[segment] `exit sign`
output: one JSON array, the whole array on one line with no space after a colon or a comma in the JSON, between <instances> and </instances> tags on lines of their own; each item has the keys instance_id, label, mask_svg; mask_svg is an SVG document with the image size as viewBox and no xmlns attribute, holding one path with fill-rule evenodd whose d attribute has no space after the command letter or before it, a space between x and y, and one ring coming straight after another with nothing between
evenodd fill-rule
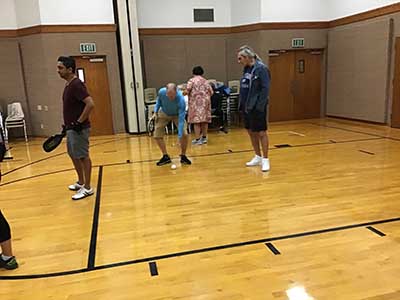
<instances>
[{"instance_id":1,"label":"exit sign","mask_svg":"<svg viewBox=\"0 0 400 300\"><path fill-rule=\"evenodd\" d=\"M96 44L94 43L81 43L80 46L80 53L83 54L91 54L96 53Z\"/></svg>"},{"instance_id":2,"label":"exit sign","mask_svg":"<svg viewBox=\"0 0 400 300\"><path fill-rule=\"evenodd\" d=\"M305 39L303 38L295 38L293 39L292 40L292 48L304 48L305 43Z\"/></svg>"}]
</instances>

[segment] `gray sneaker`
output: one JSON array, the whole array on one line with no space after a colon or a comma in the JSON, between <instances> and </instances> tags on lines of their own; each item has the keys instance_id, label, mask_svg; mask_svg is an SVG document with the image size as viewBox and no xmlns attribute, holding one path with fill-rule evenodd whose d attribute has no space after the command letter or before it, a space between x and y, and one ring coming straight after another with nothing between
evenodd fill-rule
<instances>
[{"instance_id":1,"label":"gray sneaker","mask_svg":"<svg viewBox=\"0 0 400 300\"><path fill-rule=\"evenodd\" d=\"M73 184L68 186L68 189L72 191L79 191L84 185L79 184L79 182L77 182Z\"/></svg>"},{"instance_id":2,"label":"gray sneaker","mask_svg":"<svg viewBox=\"0 0 400 300\"><path fill-rule=\"evenodd\" d=\"M207 144L208 140L207 137L203 137L201 138L202 144Z\"/></svg>"},{"instance_id":3,"label":"gray sneaker","mask_svg":"<svg viewBox=\"0 0 400 300\"><path fill-rule=\"evenodd\" d=\"M202 138L198 138L200 139L196 139L192 140L192 145L202 145L203 143Z\"/></svg>"}]
</instances>

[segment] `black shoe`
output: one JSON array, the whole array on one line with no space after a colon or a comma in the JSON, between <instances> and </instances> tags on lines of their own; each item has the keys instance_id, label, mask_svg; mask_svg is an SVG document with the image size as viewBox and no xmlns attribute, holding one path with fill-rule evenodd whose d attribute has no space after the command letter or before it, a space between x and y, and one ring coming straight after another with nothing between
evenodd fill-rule
<instances>
[{"instance_id":1,"label":"black shoe","mask_svg":"<svg viewBox=\"0 0 400 300\"><path fill-rule=\"evenodd\" d=\"M181 159L181 161L180 159L181 164L190 165L192 164L190 160L185 156L187 155L180 155Z\"/></svg>"},{"instance_id":2,"label":"black shoe","mask_svg":"<svg viewBox=\"0 0 400 300\"><path fill-rule=\"evenodd\" d=\"M13 270L17 268L18 268L18 264L14 256L10 258L7 260L3 260L1 253L0 256L0 268L3 268L7 270Z\"/></svg>"},{"instance_id":3,"label":"black shoe","mask_svg":"<svg viewBox=\"0 0 400 300\"><path fill-rule=\"evenodd\" d=\"M157 166L163 166L163 165L171 163L171 160L168 154L164 155L163 156L157 163Z\"/></svg>"}]
</instances>

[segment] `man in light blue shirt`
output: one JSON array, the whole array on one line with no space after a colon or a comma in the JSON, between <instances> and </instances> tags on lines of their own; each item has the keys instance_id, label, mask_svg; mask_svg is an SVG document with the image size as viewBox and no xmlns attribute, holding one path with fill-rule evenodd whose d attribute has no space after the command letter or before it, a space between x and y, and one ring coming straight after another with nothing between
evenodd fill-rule
<instances>
[{"instance_id":1,"label":"man in light blue shirt","mask_svg":"<svg viewBox=\"0 0 400 300\"><path fill-rule=\"evenodd\" d=\"M186 106L184 97L181 91L177 90L177 86L173 83L169 83L166 87L160 89L158 95L154 111L156 115L154 137L159 147L162 152L163 156L157 163L158 167L172 162L167 152L166 146L164 140L165 128L171 121L174 122L178 129L178 136L180 140L181 150L180 160L182 164L190 165L191 161L186 156L187 145L188 141L186 131L187 126L185 118L186 114Z\"/></svg>"}]
</instances>

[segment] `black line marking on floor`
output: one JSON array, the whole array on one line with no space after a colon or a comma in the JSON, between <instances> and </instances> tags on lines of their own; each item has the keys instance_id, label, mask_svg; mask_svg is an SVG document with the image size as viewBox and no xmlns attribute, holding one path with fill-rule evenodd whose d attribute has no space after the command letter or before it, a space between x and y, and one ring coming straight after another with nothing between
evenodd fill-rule
<instances>
[{"instance_id":1,"label":"black line marking on floor","mask_svg":"<svg viewBox=\"0 0 400 300\"><path fill-rule=\"evenodd\" d=\"M233 150L229 149L228 150L229 153L233 153Z\"/></svg>"},{"instance_id":2,"label":"black line marking on floor","mask_svg":"<svg viewBox=\"0 0 400 300\"><path fill-rule=\"evenodd\" d=\"M87 267L90 271L91 270L95 267L96 251L97 242L98 228L99 220L100 206L101 192L103 173L103 166L99 167L98 181L96 191L95 207L94 208L92 227L91 237L89 249L88 262Z\"/></svg>"},{"instance_id":3,"label":"black line marking on floor","mask_svg":"<svg viewBox=\"0 0 400 300\"><path fill-rule=\"evenodd\" d=\"M39 174L27 177L25 177L11 181L0 184L0 187L3 186L9 185L14 183L18 183L19 182L28 180L33 179L50 175L59 174L57 173L62 173L70 171L74 171L76 169L72 168L68 168L70 169L66 169L55 171L49 172L47 173Z\"/></svg>"},{"instance_id":4,"label":"black line marking on floor","mask_svg":"<svg viewBox=\"0 0 400 300\"><path fill-rule=\"evenodd\" d=\"M287 144L278 144L273 146L276 148L286 148L293 147L291 145Z\"/></svg>"},{"instance_id":5,"label":"black line marking on floor","mask_svg":"<svg viewBox=\"0 0 400 300\"><path fill-rule=\"evenodd\" d=\"M375 137L378 137L383 139L387 139L395 141L400 141L400 139L392 137L371 133L361 131L350 129L334 126L312 123L313 122L309 123L308 124L321 127L330 128L344 131L361 134L367 135Z\"/></svg>"},{"instance_id":6,"label":"black line marking on floor","mask_svg":"<svg viewBox=\"0 0 400 300\"><path fill-rule=\"evenodd\" d=\"M107 151L102 152L104 153L115 153L118 151L116 150L111 150Z\"/></svg>"},{"instance_id":7,"label":"black line marking on floor","mask_svg":"<svg viewBox=\"0 0 400 300\"><path fill-rule=\"evenodd\" d=\"M319 124L313 123L306 123L314 126L330 128L362 134L368 135L376 137L383 139L389 139L393 140L400 141L399 139L372 134L359 131L352 130L338 127ZM58 154L41 159L28 164L24 165L3 173L3 177L9 174L24 168L44 161L61 155L66 154L66 152ZM91 145L93 147L123 140L132 138L136 138L136 136L123 137L125 138L108 140L105 142L100 143ZM322 143L317 143L296 145L290 147L302 147L315 146L328 144L330 143L326 143L320 142ZM371 139L361 139L359 140L351 140L347 141L337 142L335 143L348 143L362 141L373 140ZM133 162L135 163L154 162L158 160L146 160L148 161ZM236 153L250 152L254 150L250 149L252 150L236 151L234 152ZM217 155L222 155L227 153L217 153L213 155ZM198 155L200 156L191 156L194 157L200 157L208 155ZM280 148L270 148L271 150ZM299 124L304 124L303 122ZM208 156L213 156L209 155Z\"/></svg>"},{"instance_id":8,"label":"black line marking on floor","mask_svg":"<svg viewBox=\"0 0 400 300\"><path fill-rule=\"evenodd\" d=\"M61 173L69 171L74 171L74 168L67 169L50 172L22 178L0 184L0 188L2 186L8 185L19 182L36 178ZM291 148L296 148L307 147L328 145L332 145L332 143L326 142L321 142L319 143L312 143L308 144L292 145ZM342 141L335 143L337 144L342 144L358 142L380 140L386 138L367 138L365 139L354 140ZM223 155L230 155L231 153L223 152L219 152L215 153L205 154L200 155L196 155L190 156L195 158L206 157L218 156ZM156 159L150 159L148 160L134 161L130 161L131 164L150 163L159 161ZM109 167L126 165L128 162L120 162L116 163L102 164L103 167ZM253 152L253 149L247 149L245 150L239 150L232 152L233 153L236 154ZM278 150L281 148L269 148L269 150ZM93 168L101 166L99 165L93 165Z\"/></svg>"},{"instance_id":9,"label":"black line marking on floor","mask_svg":"<svg viewBox=\"0 0 400 300\"><path fill-rule=\"evenodd\" d=\"M271 243L267 243L265 244L274 255L281 255L280 251Z\"/></svg>"},{"instance_id":10,"label":"black line marking on floor","mask_svg":"<svg viewBox=\"0 0 400 300\"><path fill-rule=\"evenodd\" d=\"M376 154L368 151L363 150L359 150L359 152L371 155L375 155Z\"/></svg>"},{"instance_id":11,"label":"black line marking on floor","mask_svg":"<svg viewBox=\"0 0 400 300\"><path fill-rule=\"evenodd\" d=\"M151 276L157 276L159 275L157 266L156 262L149 262L149 267Z\"/></svg>"},{"instance_id":12,"label":"black line marking on floor","mask_svg":"<svg viewBox=\"0 0 400 300\"><path fill-rule=\"evenodd\" d=\"M326 125L313 123L312 122L308 123L303 123L299 122L298 124L303 124L301 125L307 124L315 126L336 129L355 133L362 134L377 137L381 139L388 139L396 141L400 141L400 139L375 134L354 130L333 126ZM66 152L62 152L64 153L57 154L53 156L47 157L37 161L27 164L3 173L3 177L9 174L24 168L41 162L61 155L66 154ZM119 139L115 139L101 143L90 145L93 147L110 143L115 142L126 139L134 138L138 137L135 135L131 135L133 136L126 137ZM297 145L291 147L301 147L314 146L323 145L329 143L317 143L313 144L309 144ZM337 142L335 143L344 143L362 141L371 140L373 139L364 139L362 140L353 140L349 141ZM254 150L249 150L247 151L239 151L241 152L234 151L236 153L250 152ZM156 161L157 160L151 160L150 162ZM270 148L271 150L277 148ZM150 161L141 161L144 162L148 162Z\"/></svg>"},{"instance_id":13,"label":"black line marking on floor","mask_svg":"<svg viewBox=\"0 0 400 300\"><path fill-rule=\"evenodd\" d=\"M366 227L367 229L382 237L385 236L386 236L386 234L371 226Z\"/></svg>"},{"instance_id":14,"label":"black line marking on floor","mask_svg":"<svg viewBox=\"0 0 400 300\"><path fill-rule=\"evenodd\" d=\"M330 143L337 143L337 141L333 140L329 140Z\"/></svg>"},{"instance_id":15,"label":"black line marking on floor","mask_svg":"<svg viewBox=\"0 0 400 300\"><path fill-rule=\"evenodd\" d=\"M92 269L81 269L62 272L42 274L28 275L0 276L0 280L22 280L42 278L56 277L76 274L107 269L150 262L191 255L215 251L253 245L263 243L263 244L281 240L294 239L302 237L318 235L328 233L341 231L387 223L400 222L400 217L381 220L362 223L342 226L292 234L283 236L280 236L248 241L203 248L168 254L144 258L97 266Z\"/></svg>"},{"instance_id":16,"label":"black line marking on floor","mask_svg":"<svg viewBox=\"0 0 400 300\"><path fill-rule=\"evenodd\" d=\"M18 167L14 169L8 171L2 174L3 177L7 175L22 169L39 163L62 155L64 155L68 152L63 152L61 153L60 153L46 157ZM107 144L114 142L120 141L121 140L133 138L130 136L128 137L124 137L124 138L108 140L105 142L98 143L96 144L90 145L91 148L94 147Z\"/></svg>"},{"instance_id":17,"label":"black line marking on floor","mask_svg":"<svg viewBox=\"0 0 400 300\"><path fill-rule=\"evenodd\" d=\"M47 160L53 158L66 154L66 152L61 153L57 154L47 157L43 158L33 162L23 165L11 170L4 173L3 172L3 176L5 176L12 173L27 167L33 165Z\"/></svg>"}]
</instances>

